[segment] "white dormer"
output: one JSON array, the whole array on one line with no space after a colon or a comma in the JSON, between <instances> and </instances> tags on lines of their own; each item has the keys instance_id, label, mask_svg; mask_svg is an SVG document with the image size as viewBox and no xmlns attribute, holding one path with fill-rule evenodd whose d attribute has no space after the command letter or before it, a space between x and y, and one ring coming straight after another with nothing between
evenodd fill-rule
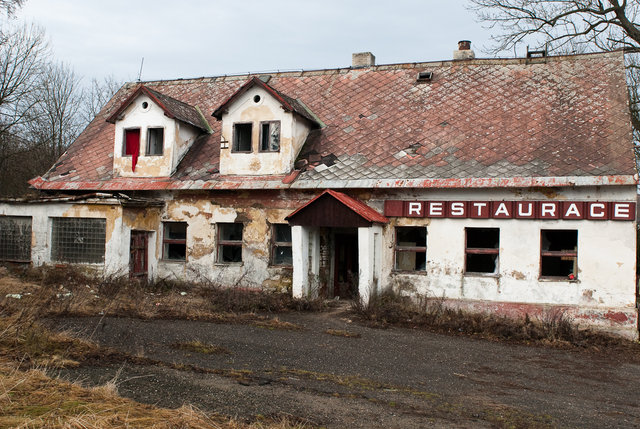
<instances>
[{"instance_id":1,"label":"white dormer","mask_svg":"<svg viewBox=\"0 0 640 429\"><path fill-rule=\"evenodd\" d=\"M221 132L220 175L274 175L287 174L293 170L295 160L311 129L321 126L320 122L300 100L295 100L280 93L261 80L254 77L246 83L212 114L222 122Z\"/></svg>"},{"instance_id":2,"label":"white dormer","mask_svg":"<svg viewBox=\"0 0 640 429\"><path fill-rule=\"evenodd\" d=\"M140 86L120 107L107 121L115 124L115 131L113 151L113 170L115 176L128 177L168 177L174 172L180 161L196 138L209 130L208 125L199 111L195 108L144 86Z\"/></svg>"}]
</instances>

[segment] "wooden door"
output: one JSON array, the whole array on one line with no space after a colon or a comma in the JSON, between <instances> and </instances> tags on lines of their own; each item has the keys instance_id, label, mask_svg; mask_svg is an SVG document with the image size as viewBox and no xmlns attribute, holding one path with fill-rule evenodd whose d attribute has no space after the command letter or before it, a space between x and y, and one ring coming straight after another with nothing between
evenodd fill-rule
<instances>
[{"instance_id":1,"label":"wooden door","mask_svg":"<svg viewBox=\"0 0 640 429\"><path fill-rule=\"evenodd\" d=\"M148 279L148 249L149 233L146 231L131 231L130 254L130 278L145 281Z\"/></svg>"}]
</instances>

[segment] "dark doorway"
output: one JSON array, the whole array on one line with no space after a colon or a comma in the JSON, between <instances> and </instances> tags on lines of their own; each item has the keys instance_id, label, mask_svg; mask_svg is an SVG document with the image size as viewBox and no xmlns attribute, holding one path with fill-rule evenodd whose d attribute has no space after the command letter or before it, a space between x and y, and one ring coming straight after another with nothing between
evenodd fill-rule
<instances>
[{"instance_id":1,"label":"dark doorway","mask_svg":"<svg viewBox=\"0 0 640 429\"><path fill-rule=\"evenodd\" d=\"M148 252L149 232L145 231L131 231L130 254L130 278L142 281L148 281Z\"/></svg>"},{"instance_id":2,"label":"dark doorway","mask_svg":"<svg viewBox=\"0 0 640 429\"><path fill-rule=\"evenodd\" d=\"M350 299L358 296L358 239L357 232L349 233L340 232L334 235L334 263L334 297L339 297L345 299Z\"/></svg>"}]
</instances>

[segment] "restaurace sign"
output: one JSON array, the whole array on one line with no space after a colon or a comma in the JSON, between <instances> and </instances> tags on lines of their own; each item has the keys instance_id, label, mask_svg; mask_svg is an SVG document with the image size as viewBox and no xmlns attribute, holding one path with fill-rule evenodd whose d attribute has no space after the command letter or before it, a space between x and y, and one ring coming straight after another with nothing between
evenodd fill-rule
<instances>
[{"instance_id":1,"label":"restaurace sign","mask_svg":"<svg viewBox=\"0 0 640 429\"><path fill-rule=\"evenodd\" d=\"M384 208L384 216L407 217L452 218L492 219L535 219L550 220L554 219L575 220L585 219L590 220L635 220L636 204L632 202L601 202L557 201L416 201L386 200Z\"/></svg>"}]
</instances>

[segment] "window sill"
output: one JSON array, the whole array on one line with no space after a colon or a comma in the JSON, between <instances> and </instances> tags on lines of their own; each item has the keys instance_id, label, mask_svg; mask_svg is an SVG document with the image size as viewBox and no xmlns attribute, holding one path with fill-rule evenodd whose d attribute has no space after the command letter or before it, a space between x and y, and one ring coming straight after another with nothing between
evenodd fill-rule
<instances>
[{"instance_id":1,"label":"window sill","mask_svg":"<svg viewBox=\"0 0 640 429\"><path fill-rule=\"evenodd\" d=\"M578 283L581 281L577 278L573 279L568 279L567 277L561 276L557 277L549 276L543 276L545 277L540 276L537 281L546 282L559 282L574 283Z\"/></svg>"},{"instance_id":2,"label":"window sill","mask_svg":"<svg viewBox=\"0 0 640 429\"><path fill-rule=\"evenodd\" d=\"M393 275L394 274L406 274L421 275L425 275L427 274L427 270L397 270L395 269L391 271Z\"/></svg>"},{"instance_id":3,"label":"window sill","mask_svg":"<svg viewBox=\"0 0 640 429\"><path fill-rule=\"evenodd\" d=\"M216 262L212 265L217 266L223 267L230 266L242 266L245 264L242 262Z\"/></svg>"},{"instance_id":4,"label":"window sill","mask_svg":"<svg viewBox=\"0 0 640 429\"><path fill-rule=\"evenodd\" d=\"M496 273L492 273L472 272L466 272L462 274L465 277L471 277L492 278L500 278L500 274Z\"/></svg>"},{"instance_id":5,"label":"window sill","mask_svg":"<svg viewBox=\"0 0 640 429\"><path fill-rule=\"evenodd\" d=\"M271 264L267 267L272 268L282 268L291 270L293 269L293 265L274 264Z\"/></svg>"},{"instance_id":6,"label":"window sill","mask_svg":"<svg viewBox=\"0 0 640 429\"><path fill-rule=\"evenodd\" d=\"M160 259L159 262L164 263L179 263L183 264L187 262L187 260L186 259L182 260L174 259Z\"/></svg>"}]
</instances>

